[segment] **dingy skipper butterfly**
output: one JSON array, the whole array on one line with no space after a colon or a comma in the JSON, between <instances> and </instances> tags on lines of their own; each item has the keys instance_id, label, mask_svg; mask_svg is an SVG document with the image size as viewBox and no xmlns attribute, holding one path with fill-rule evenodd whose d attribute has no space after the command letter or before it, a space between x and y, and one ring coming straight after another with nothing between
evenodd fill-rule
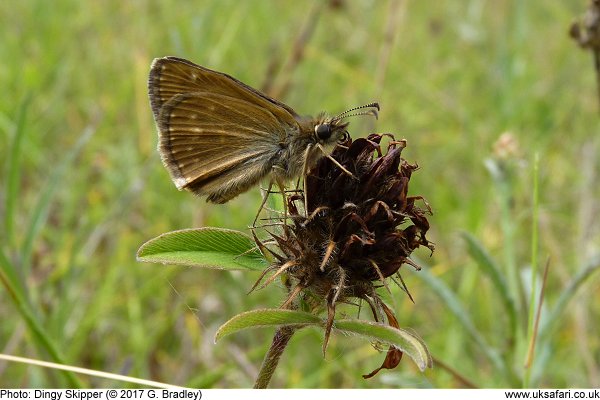
<instances>
[{"instance_id":1,"label":"dingy skipper butterfly","mask_svg":"<svg viewBox=\"0 0 600 400\"><path fill-rule=\"evenodd\" d=\"M226 74L208 69L181 58L166 57L155 59L151 66L148 83L149 96L152 110L159 132L159 151L163 162L179 190L186 189L200 196L207 196L207 202L224 203L246 191L267 176L282 188L284 182L305 175L321 156L329 157L327 150L337 143L344 142L349 136L344 118L356 115L376 115L380 105L373 103L351 109L333 117L322 114L315 118L299 116L292 108L270 97Z\"/></svg>"}]
</instances>

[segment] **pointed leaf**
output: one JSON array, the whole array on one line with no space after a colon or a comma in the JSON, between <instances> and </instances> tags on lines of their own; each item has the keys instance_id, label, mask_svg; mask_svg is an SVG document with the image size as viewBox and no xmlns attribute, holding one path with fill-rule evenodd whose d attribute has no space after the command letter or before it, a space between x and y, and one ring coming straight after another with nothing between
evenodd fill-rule
<instances>
[{"instance_id":1,"label":"pointed leaf","mask_svg":"<svg viewBox=\"0 0 600 400\"><path fill-rule=\"evenodd\" d=\"M138 251L137 256L138 261L147 262L233 270L263 270L266 266L266 262L251 237L241 232L227 229L207 227L208 228L188 229L176 231L163 234L143 244Z\"/></svg>"},{"instance_id":2,"label":"pointed leaf","mask_svg":"<svg viewBox=\"0 0 600 400\"><path fill-rule=\"evenodd\" d=\"M542 325L539 336L542 341L548 340L554 331L562 320L561 317L567 308L568 303L574 298L578 291L596 272L600 271L600 253L599 253L592 256L579 270L575 276L561 293L559 298Z\"/></svg>"},{"instance_id":3,"label":"pointed leaf","mask_svg":"<svg viewBox=\"0 0 600 400\"><path fill-rule=\"evenodd\" d=\"M395 346L411 357L421 371L432 367L432 358L423 340L413 333L407 330L392 327L369 321L355 320L339 320L335 321L334 326L335 330L358 334L372 340L378 341Z\"/></svg>"},{"instance_id":4,"label":"pointed leaf","mask_svg":"<svg viewBox=\"0 0 600 400\"><path fill-rule=\"evenodd\" d=\"M369 321L353 320L334 320L334 329L341 331L360 335L370 340L374 340L395 346L411 357L422 372L426 368L432 366L432 358L422 339L407 330L399 329ZM246 329L259 327L287 325L298 326L313 326L324 327L327 321L312 314L298 311L275 309L264 309L246 312L235 316L220 327L215 335L215 341L235 332Z\"/></svg>"},{"instance_id":5,"label":"pointed leaf","mask_svg":"<svg viewBox=\"0 0 600 400\"><path fill-rule=\"evenodd\" d=\"M510 318L511 327L510 332L514 331L517 322L516 307L515 300L511 297L506 280L494 258L488 253L483 245L474 237L467 232L463 232L462 235L467 244L469 253L471 256L477 263L480 268L491 280L502 300L504 307Z\"/></svg>"},{"instance_id":6,"label":"pointed leaf","mask_svg":"<svg viewBox=\"0 0 600 400\"><path fill-rule=\"evenodd\" d=\"M319 325L323 324L323 320L315 315L303 312L290 310L278 309L261 309L246 312L236 315L219 328L215 335L215 342L226 336L241 330L258 327L276 326L283 325Z\"/></svg>"},{"instance_id":7,"label":"pointed leaf","mask_svg":"<svg viewBox=\"0 0 600 400\"><path fill-rule=\"evenodd\" d=\"M490 360L496 370L504 376L508 382L513 382L514 380L510 370L506 366L504 361L496 349L489 345L470 317L468 311L454 292L440 279L431 274L427 268L423 268L420 273L415 275L429 286L432 290L442 301L448 309L480 348L485 356ZM425 265L427 264L419 260L418 265Z\"/></svg>"}]
</instances>

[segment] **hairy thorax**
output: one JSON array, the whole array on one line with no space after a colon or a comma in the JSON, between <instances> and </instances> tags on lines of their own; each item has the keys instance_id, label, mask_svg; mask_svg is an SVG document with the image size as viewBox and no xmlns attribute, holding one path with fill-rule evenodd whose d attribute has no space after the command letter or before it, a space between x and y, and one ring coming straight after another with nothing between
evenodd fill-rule
<instances>
[{"instance_id":1,"label":"hairy thorax","mask_svg":"<svg viewBox=\"0 0 600 400\"><path fill-rule=\"evenodd\" d=\"M318 118L301 117L297 119L298 125L293 127L291 126L286 127L286 135L282 142L279 143L280 148L273 160L272 174L276 181L282 182L292 180L302 176L315 166L318 160L330 152L341 137L341 132L336 131L326 140L320 140L315 131L316 127L324 122L324 116L320 115Z\"/></svg>"}]
</instances>

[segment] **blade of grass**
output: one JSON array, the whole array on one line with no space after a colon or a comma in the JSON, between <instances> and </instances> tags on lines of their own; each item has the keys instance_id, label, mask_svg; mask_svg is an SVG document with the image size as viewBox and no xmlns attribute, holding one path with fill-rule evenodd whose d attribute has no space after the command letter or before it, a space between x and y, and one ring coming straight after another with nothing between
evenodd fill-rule
<instances>
[{"instance_id":1,"label":"blade of grass","mask_svg":"<svg viewBox=\"0 0 600 400\"><path fill-rule=\"evenodd\" d=\"M460 373L452 367L441 360L433 357L433 362L435 366L444 370L448 373L458 382L466 388L471 389L480 389L477 385L469 379Z\"/></svg>"},{"instance_id":2,"label":"blade of grass","mask_svg":"<svg viewBox=\"0 0 600 400\"><path fill-rule=\"evenodd\" d=\"M498 264L478 240L467 232L463 232L462 235L467 244L469 253L481 269L491 280L499 295L502 300L503 305L509 317L510 329L510 333L516 329L517 315L516 306L514 300L510 295L506 280Z\"/></svg>"},{"instance_id":3,"label":"blade of grass","mask_svg":"<svg viewBox=\"0 0 600 400\"><path fill-rule=\"evenodd\" d=\"M55 345L46 333L37 317L24 296L22 291L5 271L10 270L14 270L14 266L0 251L0 280L6 289L10 297L20 313L26 324L37 345L45 350L53 361L57 363L65 364ZM71 387L80 388L83 386L78 378L71 372L67 371L63 371L63 375Z\"/></svg>"},{"instance_id":4,"label":"blade of grass","mask_svg":"<svg viewBox=\"0 0 600 400\"><path fill-rule=\"evenodd\" d=\"M48 211L54 194L63 182L67 182L63 178L68 171L69 167L96 130L96 124L86 126L75 145L66 154L59 166L54 170L40 196L32 212L21 253L22 257L22 271L28 271L34 242L38 235L48 216Z\"/></svg>"},{"instance_id":5,"label":"blade of grass","mask_svg":"<svg viewBox=\"0 0 600 400\"><path fill-rule=\"evenodd\" d=\"M515 250L515 235L516 227L512 210L512 202L514 190L511 171L496 160L488 159L485 164L493 179L498 195L498 200L501 211L501 216L500 220L503 237L503 247L502 245L504 260L503 265L506 272L509 294L512 298L516 306L517 314L522 310L525 302L524 292L517 265ZM515 330L510 333L514 336L510 340L515 341L522 337L518 326L515 326Z\"/></svg>"},{"instance_id":6,"label":"blade of grass","mask_svg":"<svg viewBox=\"0 0 600 400\"><path fill-rule=\"evenodd\" d=\"M166 384L159 382L153 381L100 371L60 364L26 358L3 354L0 354L0 359L32 365L65 371L83 374L96 377L137 384L147 387L161 388L174 390L179 389L183 389L183 387Z\"/></svg>"},{"instance_id":7,"label":"blade of grass","mask_svg":"<svg viewBox=\"0 0 600 400\"><path fill-rule=\"evenodd\" d=\"M54 362L64 363L63 358L59 353L55 345L43 328L41 323L32 308L22 280L17 273L17 266L10 261L3 253L0 259L2 277L0 277L9 294L27 325L38 347L45 350ZM68 167L95 130L88 127L83 133L73 149L68 152L59 167L55 169L48 182L46 187L42 192L32 213L30 223L27 230L23 246L21 250L21 258L20 269L24 275L27 275L32 252L33 244L47 217L50 203L53 195L57 189L62 178ZM82 387L81 383L71 372L64 372L65 377L72 387ZM18 173L14 172L15 177L10 179L18 180ZM9 212L14 215L14 210ZM15 188L14 196L17 193Z\"/></svg>"},{"instance_id":8,"label":"blade of grass","mask_svg":"<svg viewBox=\"0 0 600 400\"><path fill-rule=\"evenodd\" d=\"M534 155L533 176L533 198L532 233L531 256L531 284L529 304L529 310L527 332L527 341L530 345L526 358L524 367L525 371L523 378L523 387L528 388L531 375L531 363L533 356L535 341L535 336L538 330L533 327L535 324L537 328L536 317L536 308L541 309L542 296L540 294L539 304L537 308L535 299L537 292L538 260L538 241L539 201L539 182L538 178L539 172L539 152ZM546 277L548 265L544 276Z\"/></svg>"},{"instance_id":9,"label":"blade of grass","mask_svg":"<svg viewBox=\"0 0 600 400\"><path fill-rule=\"evenodd\" d=\"M524 366L526 370L525 374L524 385L525 388L529 387L531 376L532 366L535 354L536 342L538 337L539 329L539 324L541 317L542 308L544 297L547 281L548 273L550 265L550 260L548 259L545 267L542 281L542 285L539 297L534 323L533 330L529 344Z\"/></svg>"},{"instance_id":10,"label":"blade of grass","mask_svg":"<svg viewBox=\"0 0 600 400\"><path fill-rule=\"evenodd\" d=\"M467 311L455 294L446 284L436 277L431 274L425 267L416 276L425 282L442 301L446 305L462 326L480 348L496 370L505 378L506 384L513 385L518 384L518 380L507 366L496 350L489 345L483 336L476 328ZM427 265L419 260L418 265Z\"/></svg>"},{"instance_id":11,"label":"blade of grass","mask_svg":"<svg viewBox=\"0 0 600 400\"><path fill-rule=\"evenodd\" d=\"M540 329L540 342L545 342L550 339L551 335L554 331L561 320L561 317L565 310L568 304L574 297L585 282L589 280L593 274L600 270L600 252L589 259L587 263L581 268L574 278L562 292L559 298Z\"/></svg>"},{"instance_id":12,"label":"blade of grass","mask_svg":"<svg viewBox=\"0 0 600 400\"><path fill-rule=\"evenodd\" d=\"M6 174L6 206L4 218L5 222L5 228L6 242L9 248L13 248L15 243L14 230L15 212L15 208L19 194L19 185L21 168L19 164L22 142L25 135L24 132L25 123L30 102L31 96L27 95L20 107L12 139L10 150L6 156L7 167Z\"/></svg>"},{"instance_id":13,"label":"blade of grass","mask_svg":"<svg viewBox=\"0 0 600 400\"><path fill-rule=\"evenodd\" d=\"M0 247L0 272L2 275L2 282L8 291L14 291L19 298L27 299L25 288L23 284L23 281L17 272L17 270L14 265L9 259L4 251Z\"/></svg>"}]
</instances>

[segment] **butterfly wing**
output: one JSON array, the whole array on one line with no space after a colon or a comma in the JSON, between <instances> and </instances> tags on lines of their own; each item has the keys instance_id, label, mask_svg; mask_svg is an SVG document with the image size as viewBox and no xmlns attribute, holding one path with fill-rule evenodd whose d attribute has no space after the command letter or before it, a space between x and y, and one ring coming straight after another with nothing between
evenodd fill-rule
<instances>
[{"instance_id":1,"label":"butterfly wing","mask_svg":"<svg viewBox=\"0 0 600 400\"><path fill-rule=\"evenodd\" d=\"M280 138L285 137L287 128L269 111L245 100L206 92L195 92L176 95L162 106L158 120L160 135L159 150L164 163L177 187L189 190L199 195L207 195L210 202L223 203L245 191L269 173L282 148L280 144Z\"/></svg>"},{"instance_id":2,"label":"butterfly wing","mask_svg":"<svg viewBox=\"0 0 600 400\"><path fill-rule=\"evenodd\" d=\"M229 75L200 66L187 60L175 57L156 58L152 64L148 82L151 105L155 118L159 115L161 107L169 100L179 94L198 91L202 91L242 99L261 107L269 109L278 119L287 120L298 117L297 113L290 107L249 86Z\"/></svg>"},{"instance_id":3,"label":"butterfly wing","mask_svg":"<svg viewBox=\"0 0 600 400\"><path fill-rule=\"evenodd\" d=\"M287 106L253 89L230 76L198 66L186 60L169 57L155 60L151 69L149 81L149 90L151 105L159 130L159 150L162 159L178 189L187 189L198 195L207 195L210 202L223 203L247 190L268 174L283 149L282 144L287 136L299 130L295 112Z\"/></svg>"}]
</instances>

